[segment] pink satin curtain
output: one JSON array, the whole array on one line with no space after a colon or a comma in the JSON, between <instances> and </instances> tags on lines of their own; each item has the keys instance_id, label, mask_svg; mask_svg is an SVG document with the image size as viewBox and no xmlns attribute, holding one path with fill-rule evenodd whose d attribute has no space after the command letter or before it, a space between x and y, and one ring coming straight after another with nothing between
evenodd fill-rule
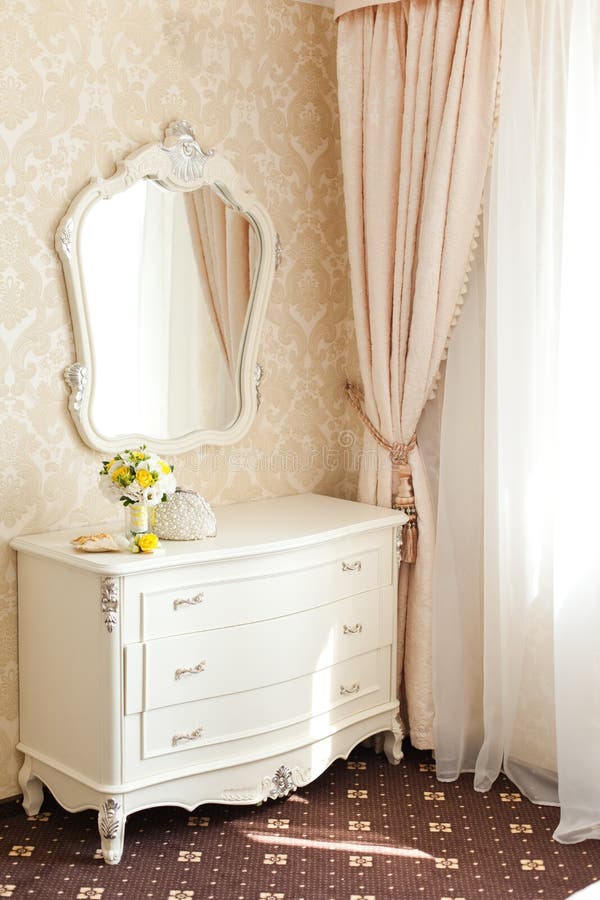
<instances>
[{"instance_id":1,"label":"pink satin curtain","mask_svg":"<svg viewBox=\"0 0 600 900\"><path fill-rule=\"evenodd\" d=\"M235 379L240 348L251 290L251 257L252 251L249 221L237 211L227 206L215 192L207 187L184 195L189 226L191 231L198 269L214 327L231 376Z\"/></svg>"},{"instance_id":2,"label":"pink satin curtain","mask_svg":"<svg viewBox=\"0 0 600 900\"><path fill-rule=\"evenodd\" d=\"M338 74L344 184L353 303L366 413L387 439L407 443L415 432L423 409L436 385L447 342L466 288L494 125L501 38L502 0L408 0L363 8L340 16L338 42ZM408 723L413 745L424 748L433 746L432 660L431 649L431 584L435 535L434 518L423 461L418 446L410 455L419 526L419 548L416 564L401 567L399 599L399 676L406 700ZM360 500L391 507L393 488L389 455L367 435L359 488Z\"/></svg>"}]
</instances>

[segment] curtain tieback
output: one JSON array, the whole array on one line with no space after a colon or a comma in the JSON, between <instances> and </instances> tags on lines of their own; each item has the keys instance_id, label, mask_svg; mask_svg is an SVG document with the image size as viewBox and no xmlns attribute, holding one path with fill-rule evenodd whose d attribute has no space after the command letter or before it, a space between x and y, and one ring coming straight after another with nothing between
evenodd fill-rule
<instances>
[{"instance_id":1,"label":"curtain tieback","mask_svg":"<svg viewBox=\"0 0 600 900\"><path fill-rule=\"evenodd\" d=\"M357 413L366 428L378 444L388 451L397 477L396 493L393 502L393 508L404 511L408 517L408 521L403 525L402 542L402 562L414 563L416 559L418 540L418 534L417 515L412 480L411 468L408 459L410 453L418 444L415 433L406 444L387 440L376 427L364 410L364 396L358 387L346 381L345 389L348 400Z\"/></svg>"}]
</instances>

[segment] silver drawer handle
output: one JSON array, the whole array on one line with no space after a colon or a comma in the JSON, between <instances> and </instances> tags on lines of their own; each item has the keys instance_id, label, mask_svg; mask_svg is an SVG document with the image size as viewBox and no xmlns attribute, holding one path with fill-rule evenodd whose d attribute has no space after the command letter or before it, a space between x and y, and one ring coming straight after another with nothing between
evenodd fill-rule
<instances>
[{"instance_id":1,"label":"silver drawer handle","mask_svg":"<svg viewBox=\"0 0 600 900\"><path fill-rule=\"evenodd\" d=\"M200 673L204 671L206 666L206 661L204 660L194 666L187 668L179 668L175 670L174 676L176 681L182 678L187 675L191 675Z\"/></svg>"},{"instance_id":2,"label":"silver drawer handle","mask_svg":"<svg viewBox=\"0 0 600 900\"><path fill-rule=\"evenodd\" d=\"M343 634L352 634L361 633L363 630L363 626L361 623L357 623L353 625L343 625Z\"/></svg>"},{"instance_id":3,"label":"silver drawer handle","mask_svg":"<svg viewBox=\"0 0 600 900\"><path fill-rule=\"evenodd\" d=\"M340 695L349 695L358 693L360 689L360 685L358 683L354 683L352 686L348 687L341 685L339 691Z\"/></svg>"},{"instance_id":4,"label":"silver drawer handle","mask_svg":"<svg viewBox=\"0 0 600 900\"><path fill-rule=\"evenodd\" d=\"M352 563L348 563L344 561L342 563L342 571L351 572L360 572L362 567L361 561L356 561Z\"/></svg>"},{"instance_id":5,"label":"silver drawer handle","mask_svg":"<svg viewBox=\"0 0 600 900\"><path fill-rule=\"evenodd\" d=\"M202 737L203 729L204 728L200 727L188 734L175 734L172 738L172 746L177 746L178 744L196 740Z\"/></svg>"},{"instance_id":6,"label":"silver drawer handle","mask_svg":"<svg viewBox=\"0 0 600 900\"><path fill-rule=\"evenodd\" d=\"M203 602L204 598L204 594L201 592L194 596L187 598L181 598L173 600L173 609L176 611L183 607L198 605Z\"/></svg>"}]
</instances>

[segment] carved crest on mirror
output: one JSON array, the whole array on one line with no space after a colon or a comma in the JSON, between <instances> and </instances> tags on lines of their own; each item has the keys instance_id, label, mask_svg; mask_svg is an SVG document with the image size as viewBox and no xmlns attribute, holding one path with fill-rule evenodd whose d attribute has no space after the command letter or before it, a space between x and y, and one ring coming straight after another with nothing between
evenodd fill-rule
<instances>
[{"instance_id":1,"label":"carved crest on mirror","mask_svg":"<svg viewBox=\"0 0 600 900\"><path fill-rule=\"evenodd\" d=\"M221 154L202 148L190 123L178 121L167 127L163 141L147 144L120 161L112 177L92 180L74 199L56 231L56 249L63 265L74 333L77 360L65 370L71 415L84 442L98 451L113 452L129 444L148 442L159 452L184 452L201 444L226 444L239 440L249 428L260 403L261 368L257 356L263 322L275 271L281 260L281 245L270 217L242 175Z\"/></svg>"}]
</instances>

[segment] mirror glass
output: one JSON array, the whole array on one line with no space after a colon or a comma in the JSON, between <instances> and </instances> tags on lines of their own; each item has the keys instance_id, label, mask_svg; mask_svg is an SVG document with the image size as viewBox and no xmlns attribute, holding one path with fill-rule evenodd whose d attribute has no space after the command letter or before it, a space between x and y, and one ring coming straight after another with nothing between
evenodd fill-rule
<instances>
[{"instance_id":1,"label":"mirror glass","mask_svg":"<svg viewBox=\"0 0 600 900\"><path fill-rule=\"evenodd\" d=\"M94 363L95 387L88 414L96 431L104 437L137 433L164 439L198 430L227 429L240 414L239 366L256 263L257 240L253 224L209 185L186 192L172 190L144 177L123 191L89 206L80 224L78 246L82 283L88 310L91 351Z\"/></svg>"},{"instance_id":2,"label":"mirror glass","mask_svg":"<svg viewBox=\"0 0 600 900\"><path fill-rule=\"evenodd\" d=\"M166 128L163 140L142 145L117 162L115 172L108 178L93 178L72 200L56 231L55 246L63 266L73 328L76 357L64 370L72 419L84 443L107 454L145 442L162 454L187 452L203 444L230 444L239 441L251 427L261 400L260 387L262 372L258 357L264 319L276 269L281 259L281 246L272 221L245 178L223 154L202 148L189 121L174 121Z\"/></svg>"}]
</instances>

